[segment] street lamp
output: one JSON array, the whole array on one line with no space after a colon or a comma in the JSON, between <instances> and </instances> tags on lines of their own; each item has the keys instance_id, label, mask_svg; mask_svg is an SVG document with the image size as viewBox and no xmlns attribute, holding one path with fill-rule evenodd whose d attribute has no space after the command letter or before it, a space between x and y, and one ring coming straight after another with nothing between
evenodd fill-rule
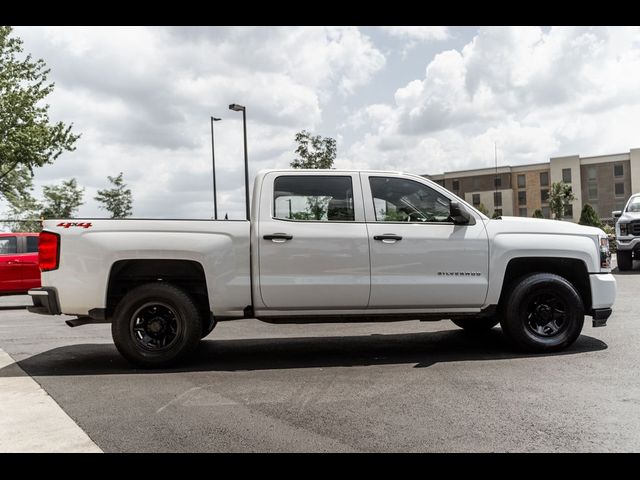
<instances>
[{"instance_id":1,"label":"street lamp","mask_svg":"<svg viewBox=\"0 0 640 480\"><path fill-rule=\"evenodd\" d=\"M217 220L217 207L216 186L216 180L215 176L216 172L215 165L214 140L214 132L213 123L222 119L211 116L210 118L211 128L212 155L212 167L213 189L214 211L214 219Z\"/></svg>"},{"instance_id":2,"label":"street lamp","mask_svg":"<svg viewBox=\"0 0 640 480\"><path fill-rule=\"evenodd\" d=\"M246 219L250 220L249 190L248 160L247 145L246 118L246 109L244 106L237 104L230 104L229 109L237 112L242 110L243 118L244 144L244 151L245 173L245 188L246 210Z\"/></svg>"}]
</instances>

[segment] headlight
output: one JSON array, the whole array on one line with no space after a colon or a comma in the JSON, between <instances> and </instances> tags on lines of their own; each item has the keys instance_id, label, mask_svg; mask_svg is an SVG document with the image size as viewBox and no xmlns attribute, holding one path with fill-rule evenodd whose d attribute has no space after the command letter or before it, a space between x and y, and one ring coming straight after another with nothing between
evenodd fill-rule
<instances>
[{"instance_id":1,"label":"headlight","mask_svg":"<svg viewBox=\"0 0 640 480\"><path fill-rule=\"evenodd\" d=\"M610 269L611 267L611 255L609 245L609 241L607 237L600 237L600 252L601 268Z\"/></svg>"},{"instance_id":2,"label":"headlight","mask_svg":"<svg viewBox=\"0 0 640 480\"><path fill-rule=\"evenodd\" d=\"M628 223L618 223L620 230L620 236L626 236L628 232Z\"/></svg>"}]
</instances>

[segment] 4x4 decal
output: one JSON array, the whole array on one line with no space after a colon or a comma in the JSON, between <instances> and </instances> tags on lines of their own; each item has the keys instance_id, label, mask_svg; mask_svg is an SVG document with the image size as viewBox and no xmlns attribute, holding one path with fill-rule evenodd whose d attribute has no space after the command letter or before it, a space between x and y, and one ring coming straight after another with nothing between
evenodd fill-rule
<instances>
[{"instance_id":1,"label":"4x4 decal","mask_svg":"<svg viewBox=\"0 0 640 480\"><path fill-rule=\"evenodd\" d=\"M92 226L92 222L61 222L56 226L61 227L67 229L71 227L77 227L88 228Z\"/></svg>"}]
</instances>

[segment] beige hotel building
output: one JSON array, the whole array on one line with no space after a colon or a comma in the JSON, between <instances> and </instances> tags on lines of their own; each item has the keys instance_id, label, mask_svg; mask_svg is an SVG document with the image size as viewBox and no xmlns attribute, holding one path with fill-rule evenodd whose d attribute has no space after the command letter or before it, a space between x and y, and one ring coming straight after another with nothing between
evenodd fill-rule
<instances>
[{"instance_id":1,"label":"beige hotel building","mask_svg":"<svg viewBox=\"0 0 640 480\"><path fill-rule=\"evenodd\" d=\"M582 207L586 203L591 204L602 219L611 221L613 210L621 210L631 194L640 192L640 147L625 153L585 157L577 155L550 158L550 162L509 167L487 168L452 172L436 175L422 175L442 185L476 207L482 203L488 209L490 217L496 209L498 214L508 216L524 216L531 217L536 209L540 209L546 219L551 217L548 201L549 188L552 183L562 181L571 184L575 199L565 213L567 220L579 221Z\"/></svg>"}]
</instances>

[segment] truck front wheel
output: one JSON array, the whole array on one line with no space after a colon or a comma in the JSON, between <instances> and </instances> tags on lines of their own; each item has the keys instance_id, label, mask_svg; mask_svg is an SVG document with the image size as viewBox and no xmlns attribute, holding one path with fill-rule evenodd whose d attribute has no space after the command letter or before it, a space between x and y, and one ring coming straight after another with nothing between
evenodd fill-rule
<instances>
[{"instance_id":1,"label":"truck front wheel","mask_svg":"<svg viewBox=\"0 0 640 480\"><path fill-rule=\"evenodd\" d=\"M536 352L549 352L561 350L572 344L579 336L584 324L584 307L581 297L572 284L564 278L554 274L546 273L537 273L522 278L511 292L504 309L504 313L501 323L502 330L510 341L516 345L519 349Z\"/></svg>"},{"instance_id":2,"label":"truck front wheel","mask_svg":"<svg viewBox=\"0 0 640 480\"><path fill-rule=\"evenodd\" d=\"M618 270L622 271L632 270L632 250L618 250L616 254L617 258Z\"/></svg>"},{"instance_id":3,"label":"truck front wheel","mask_svg":"<svg viewBox=\"0 0 640 480\"><path fill-rule=\"evenodd\" d=\"M137 287L126 294L116 307L112 325L112 336L118 350L129 362L142 367L165 367L175 363L192 352L198 343L203 332L201 317L198 308L190 296L180 289L170 284L158 283L149 283Z\"/></svg>"}]
</instances>

